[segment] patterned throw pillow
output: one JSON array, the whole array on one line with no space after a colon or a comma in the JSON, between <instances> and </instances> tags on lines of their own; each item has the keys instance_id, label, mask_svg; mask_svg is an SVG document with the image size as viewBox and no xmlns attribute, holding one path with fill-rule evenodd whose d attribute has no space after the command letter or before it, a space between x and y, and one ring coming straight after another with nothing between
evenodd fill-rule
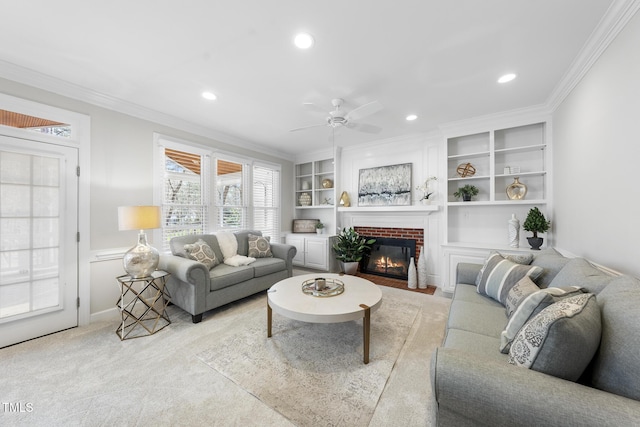
<instances>
[{"instance_id":1,"label":"patterned throw pillow","mask_svg":"<svg viewBox=\"0 0 640 427\"><path fill-rule=\"evenodd\" d=\"M571 381L577 381L587 367L596 352L600 342L601 332L601 319L600 310L594 294L581 294L563 300L553 304L542 311L527 323L518 334L511 347L509 354L509 363L531 369Z\"/></svg>"},{"instance_id":2,"label":"patterned throw pillow","mask_svg":"<svg viewBox=\"0 0 640 427\"><path fill-rule=\"evenodd\" d=\"M477 278L476 284L478 293L488 296L505 305L509 290L519 282L523 277L528 276L534 281L544 270L540 267L516 264L506 259L496 252L492 252L486 261Z\"/></svg>"},{"instance_id":3,"label":"patterned throw pillow","mask_svg":"<svg viewBox=\"0 0 640 427\"><path fill-rule=\"evenodd\" d=\"M197 239L199 240L192 244L185 244L184 249L188 256L188 257L205 265L209 270L220 263L211 247L202 239Z\"/></svg>"},{"instance_id":4,"label":"patterned throw pillow","mask_svg":"<svg viewBox=\"0 0 640 427\"><path fill-rule=\"evenodd\" d=\"M248 252L248 257L259 258L273 257L270 245L270 238L266 237L249 234L248 239L248 243L249 247Z\"/></svg>"},{"instance_id":5,"label":"patterned throw pillow","mask_svg":"<svg viewBox=\"0 0 640 427\"><path fill-rule=\"evenodd\" d=\"M525 265L530 265L532 262L534 257L533 254L529 253L530 254L511 254L503 255L506 259L515 263Z\"/></svg>"},{"instance_id":6,"label":"patterned throw pillow","mask_svg":"<svg viewBox=\"0 0 640 427\"><path fill-rule=\"evenodd\" d=\"M534 317L544 309L552 304L567 298L582 294L584 291L582 288L575 286L563 288L548 288L537 291L527 296L518 306L510 318L504 330L501 334L501 340L500 351L505 354L509 352L512 342L525 323Z\"/></svg>"},{"instance_id":7,"label":"patterned throw pillow","mask_svg":"<svg viewBox=\"0 0 640 427\"><path fill-rule=\"evenodd\" d=\"M524 276L516 285L512 287L507 296L505 304L506 314L510 318L513 313L526 297L541 289L527 276Z\"/></svg>"}]
</instances>

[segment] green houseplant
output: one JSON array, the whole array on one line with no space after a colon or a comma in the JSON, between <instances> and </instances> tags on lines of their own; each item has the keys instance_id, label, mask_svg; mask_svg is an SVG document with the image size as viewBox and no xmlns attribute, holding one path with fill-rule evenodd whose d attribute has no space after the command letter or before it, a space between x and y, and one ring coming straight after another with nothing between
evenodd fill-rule
<instances>
[{"instance_id":1,"label":"green houseplant","mask_svg":"<svg viewBox=\"0 0 640 427\"><path fill-rule=\"evenodd\" d=\"M539 250L544 238L538 237L538 233L545 233L550 227L550 223L544 216L536 206L535 208L530 209L523 225L523 229L533 233L533 237L528 237L527 239L532 249Z\"/></svg>"},{"instance_id":2,"label":"green houseplant","mask_svg":"<svg viewBox=\"0 0 640 427\"><path fill-rule=\"evenodd\" d=\"M315 226L317 235L318 234L322 234L323 233L324 225L322 222L318 222Z\"/></svg>"},{"instance_id":3,"label":"green houseplant","mask_svg":"<svg viewBox=\"0 0 640 427\"><path fill-rule=\"evenodd\" d=\"M355 274L359 262L363 257L366 252L375 241L377 239L366 239L365 237L361 236L351 227L349 228L345 228L336 236L336 240L332 247L336 254L336 259L341 261L344 272L348 274Z\"/></svg>"},{"instance_id":4,"label":"green houseplant","mask_svg":"<svg viewBox=\"0 0 640 427\"><path fill-rule=\"evenodd\" d=\"M474 196L478 194L479 193L479 189L473 185L469 184L466 184L465 186L459 187L457 191L452 194L457 198L461 198L460 197L465 201L470 201L472 196Z\"/></svg>"}]
</instances>

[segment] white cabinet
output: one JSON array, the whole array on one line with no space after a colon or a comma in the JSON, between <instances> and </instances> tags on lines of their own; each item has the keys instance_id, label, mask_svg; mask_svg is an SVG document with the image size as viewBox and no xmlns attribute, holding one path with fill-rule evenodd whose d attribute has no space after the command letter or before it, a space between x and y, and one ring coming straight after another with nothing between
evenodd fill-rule
<instances>
[{"instance_id":1,"label":"white cabinet","mask_svg":"<svg viewBox=\"0 0 640 427\"><path fill-rule=\"evenodd\" d=\"M332 236L328 236L308 234L288 234L285 239L286 243L295 246L297 250L297 254L293 259L293 264L299 266L327 271L333 269L334 263L331 256L332 251L331 246L333 240Z\"/></svg>"}]
</instances>

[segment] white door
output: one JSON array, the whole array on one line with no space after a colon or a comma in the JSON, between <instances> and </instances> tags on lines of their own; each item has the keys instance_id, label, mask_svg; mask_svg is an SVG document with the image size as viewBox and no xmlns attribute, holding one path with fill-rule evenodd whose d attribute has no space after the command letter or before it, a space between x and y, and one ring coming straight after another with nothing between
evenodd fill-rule
<instances>
[{"instance_id":1,"label":"white door","mask_svg":"<svg viewBox=\"0 0 640 427\"><path fill-rule=\"evenodd\" d=\"M77 173L78 149L0 135L0 348L9 345L78 325L78 267L77 238L78 208L77 204L78 180Z\"/></svg>"},{"instance_id":2,"label":"white door","mask_svg":"<svg viewBox=\"0 0 640 427\"><path fill-rule=\"evenodd\" d=\"M327 239L322 238L318 239L310 238L306 240L306 251L305 265L309 267L323 270L327 270Z\"/></svg>"}]
</instances>

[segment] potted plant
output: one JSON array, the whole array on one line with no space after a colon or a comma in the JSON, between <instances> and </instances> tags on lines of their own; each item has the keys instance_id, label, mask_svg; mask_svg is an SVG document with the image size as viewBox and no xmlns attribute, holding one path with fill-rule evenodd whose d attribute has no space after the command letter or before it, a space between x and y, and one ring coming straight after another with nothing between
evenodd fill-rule
<instances>
[{"instance_id":1,"label":"potted plant","mask_svg":"<svg viewBox=\"0 0 640 427\"><path fill-rule=\"evenodd\" d=\"M533 233L533 237L528 237L527 239L532 249L539 250L543 242L543 238L539 237L537 233L545 233L550 227L550 223L544 216L536 206L535 208L530 209L523 225L523 229Z\"/></svg>"},{"instance_id":2,"label":"potted plant","mask_svg":"<svg viewBox=\"0 0 640 427\"><path fill-rule=\"evenodd\" d=\"M457 191L452 194L457 198L458 198L462 197L463 201L470 201L472 196L476 196L479 192L478 188L473 185L467 184L465 186L459 187Z\"/></svg>"},{"instance_id":3,"label":"potted plant","mask_svg":"<svg viewBox=\"0 0 640 427\"><path fill-rule=\"evenodd\" d=\"M423 195L421 199L418 199L424 204L428 204L429 202L429 198L433 193L430 188L430 183L431 181L435 181L438 179L436 176L432 176L426 179L426 181L420 185L415 188L420 191L424 194Z\"/></svg>"},{"instance_id":4,"label":"potted plant","mask_svg":"<svg viewBox=\"0 0 640 427\"><path fill-rule=\"evenodd\" d=\"M323 223L319 222L315 225L317 235L318 234L322 234L323 233L324 225Z\"/></svg>"},{"instance_id":5,"label":"potted plant","mask_svg":"<svg viewBox=\"0 0 640 427\"><path fill-rule=\"evenodd\" d=\"M349 229L345 228L336 236L336 240L332 247L336 254L336 259L341 261L343 270L346 274L354 275L356 273L359 261L361 260L366 252L375 241L377 239L366 239L365 237L361 236L351 227Z\"/></svg>"}]
</instances>

